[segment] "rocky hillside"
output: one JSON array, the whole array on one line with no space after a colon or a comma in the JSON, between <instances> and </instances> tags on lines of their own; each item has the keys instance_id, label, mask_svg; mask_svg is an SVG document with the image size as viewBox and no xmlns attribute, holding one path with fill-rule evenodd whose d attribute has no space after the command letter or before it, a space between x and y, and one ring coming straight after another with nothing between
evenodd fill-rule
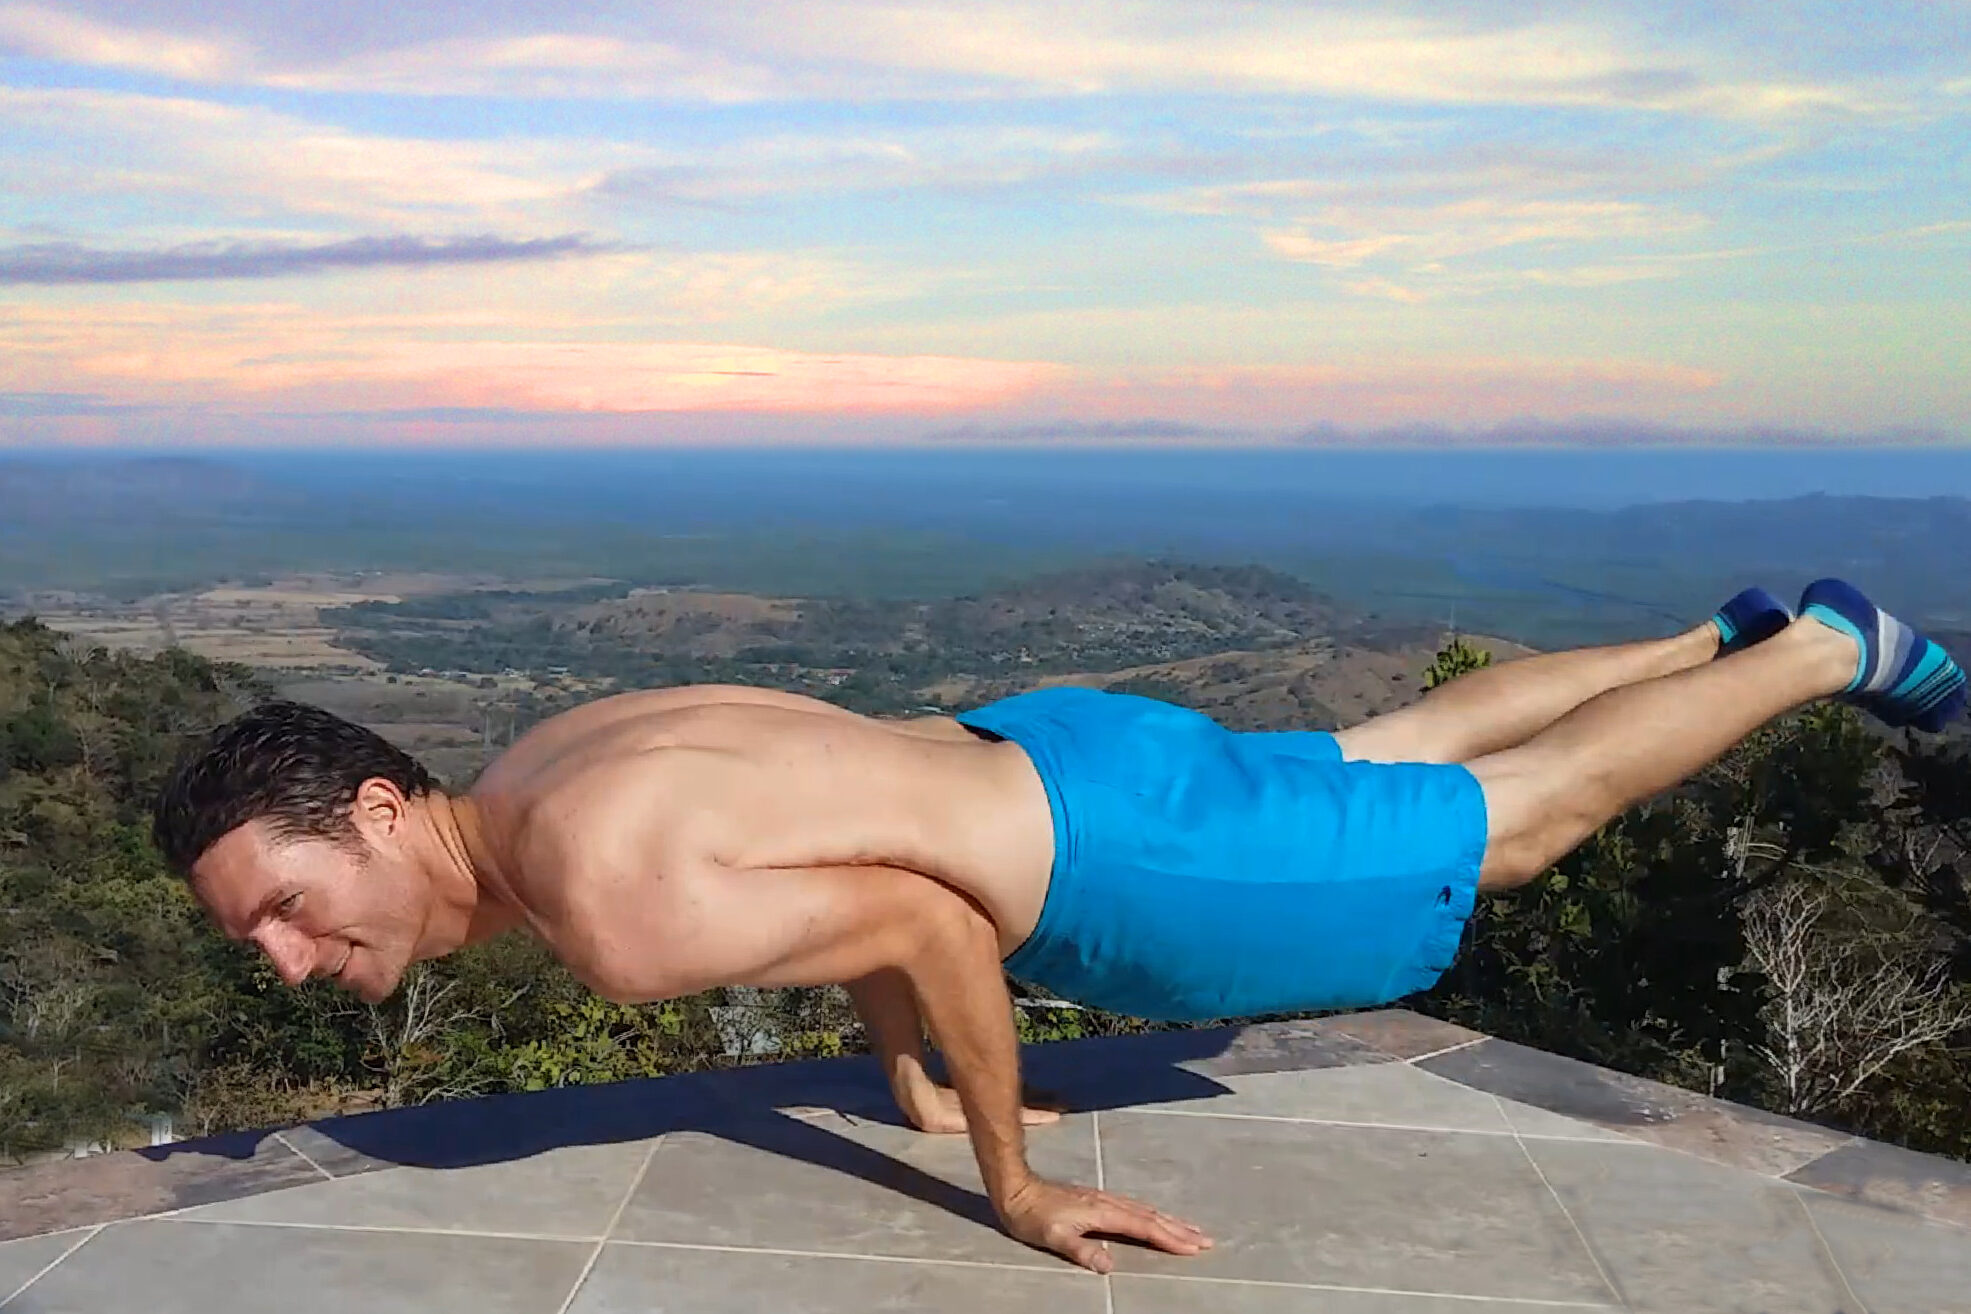
<instances>
[{"instance_id":1,"label":"rocky hillside","mask_svg":"<svg viewBox=\"0 0 1971 1314\"><path fill-rule=\"evenodd\" d=\"M573 633L681 654L709 657L752 656L768 660L773 649L787 654L896 653L933 649L947 654L1000 653L1026 663L1107 667L1150 660L1169 660L1231 649L1289 646L1332 631L1347 618L1339 606L1292 577L1258 567L1229 567L1158 561L1109 565L1041 576L987 593L932 602L760 599L731 594L649 590L584 606L559 622Z\"/></svg>"}]
</instances>

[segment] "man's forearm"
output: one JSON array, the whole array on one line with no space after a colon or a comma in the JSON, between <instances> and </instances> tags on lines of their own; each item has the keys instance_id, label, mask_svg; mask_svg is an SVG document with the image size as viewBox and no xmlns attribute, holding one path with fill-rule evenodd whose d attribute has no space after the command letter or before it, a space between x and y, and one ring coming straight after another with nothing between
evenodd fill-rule
<instances>
[{"instance_id":1,"label":"man's forearm","mask_svg":"<svg viewBox=\"0 0 1971 1314\"><path fill-rule=\"evenodd\" d=\"M965 917L952 916L909 966L909 980L960 1099L987 1191L995 1206L1001 1206L1031 1175L1025 1159L1018 1039L1012 1016L1012 1004L998 956L998 940L989 921L967 905Z\"/></svg>"},{"instance_id":2,"label":"man's forearm","mask_svg":"<svg viewBox=\"0 0 1971 1314\"><path fill-rule=\"evenodd\" d=\"M920 1093L932 1085L924 1066L923 1020L910 981L903 971L891 967L847 983L846 989L868 1034L893 1095L901 1102L914 1093Z\"/></svg>"}]
</instances>

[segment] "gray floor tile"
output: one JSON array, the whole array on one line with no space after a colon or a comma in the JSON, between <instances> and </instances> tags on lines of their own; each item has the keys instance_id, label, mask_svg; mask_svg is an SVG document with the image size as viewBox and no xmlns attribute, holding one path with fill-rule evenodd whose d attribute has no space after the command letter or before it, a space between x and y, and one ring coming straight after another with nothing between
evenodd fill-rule
<instances>
[{"instance_id":1,"label":"gray floor tile","mask_svg":"<svg viewBox=\"0 0 1971 1314\"><path fill-rule=\"evenodd\" d=\"M1015 1242L1000 1229L984 1196L968 1137L928 1136L894 1125L851 1122L836 1115L749 1120L725 1134L681 1133L665 1138L615 1232L625 1240L767 1247L833 1253L1069 1266ZM1091 1119L1076 1114L1028 1134L1029 1161L1043 1176L1084 1183L1095 1181L1095 1149Z\"/></svg>"},{"instance_id":2,"label":"gray floor tile","mask_svg":"<svg viewBox=\"0 0 1971 1314\"><path fill-rule=\"evenodd\" d=\"M1858 1314L1825 1257L1794 1191L1783 1183L1657 1147L1528 1140L1527 1147L1571 1213L1624 1298L1637 1309L1672 1314Z\"/></svg>"},{"instance_id":3,"label":"gray floor tile","mask_svg":"<svg viewBox=\"0 0 1971 1314\"><path fill-rule=\"evenodd\" d=\"M80 1159L50 1159L0 1171L0 1241L139 1217L309 1183L321 1174L269 1132L249 1131L179 1142L162 1147L90 1155Z\"/></svg>"},{"instance_id":4,"label":"gray floor tile","mask_svg":"<svg viewBox=\"0 0 1971 1314\"><path fill-rule=\"evenodd\" d=\"M1635 1139L1685 1151L1703 1158L1778 1176L1814 1162L1851 1139L1844 1134L1557 1055L1489 1038L1473 1046L1419 1061L1416 1065L1462 1084L1625 1133Z\"/></svg>"},{"instance_id":5,"label":"gray floor tile","mask_svg":"<svg viewBox=\"0 0 1971 1314\"><path fill-rule=\"evenodd\" d=\"M59 1259L88 1235L87 1229L0 1243L0 1303L16 1292L45 1268Z\"/></svg>"},{"instance_id":6,"label":"gray floor tile","mask_svg":"<svg viewBox=\"0 0 1971 1314\"><path fill-rule=\"evenodd\" d=\"M1172 1111L1185 1114L1220 1113L1503 1133L1510 1129L1492 1097L1403 1064L1387 1064L1217 1078L1229 1092L1211 1097L1137 1106L1142 1109Z\"/></svg>"},{"instance_id":7,"label":"gray floor tile","mask_svg":"<svg viewBox=\"0 0 1971 1314\"><path fill-rule=\"evenodd\" d=\"M1851 1286L1873 1314L1971 1314L1971 1231L1805 1191L1801 1196Z\"/></svg>"},{"instance_id":8,"label":"gray floor tile","mask_svg":"<svg viewBox=\"0 0 1971 1314\"><path fill-rule=\"evenodd\" d=\"M1532 1304L1516 1301L1406 1293L1349 1291L1225 1282L1194 1282L1125 1274L1114 1278L1114 1314L1195 1314L1202 1309L1217 1314L1563 1314L1615 1310L1615 1306Z\"/></svg>"},{"instance_id":9,"label":"gray floor tile","mask_svg":"<svg viewBox=\"0 0 1971 1314\"><path fill-rule=\"evenodd\" d=\"M1180 1258L1133 1246L1118 1246L1118 1264L1125 1270L1409 1291L1529 1299L1603 1301L1608 1294L1589 1257L1513 1137L1116 1113L1101 1117L1107 1186L1205 1228L1217 1245L1202 1257Z\"/></svg>"},{"instance_id":10,"label":"gray floor tile","mask_svg":"<svg viewBox=\"0 0 1971 1314\"><path fill-rule=\"evenodd\" d=\"M647 1154L647 1142L557 1149L510 1162L455 1169L393 1168L186 1210L180 1218L518 1233L559 1237L601 1237Z\"/></svg>"},{"instance_id":11,"label":"gray floor tile","mask_svg":"<svg viewBox=\"0 0 1971 1314\"><path fill-rule=\"evenodd\" d=\"M1569 1117L1511 1099L1500 1098L1499 1103L1508 1122L1522 1136L1602 1141L1635 1144L1634 1138L1596 1124Z\"/></svg>"},{"instance_id":12,"label":"gray floor tile","mask_svg":"<svg viewBox=\"0 0 1971 1314\"><path fill-rule=\"evenodd\" d=\"M926 1311L935 1314L998 1314L1002 1311L1044 1311L1048 1314L1104 1314L1102 1283L1091 1275L980 1268L949 1264L676 1249L618 1244L607 1246L568 1314L864 1314L868 1311Z\"/></svg>"},{"instance_id":13,"label":"gray floor tile","mask_svg":"<svg viewBox=\"0 0 1971 1314\"><path fill-rule=\"evenodd\" d=\"M153 1220L114 1225L10 1304L6 1314L94 1314L140 1310L147 1314L245 1314L249 1311L278 1310L283 1314L347 1314L351 1311L443 1314L555 1314L594 1248L588 1244L379 1232L360 1232Z\"/></svg>"},{"instance_id":14,"label":"gray floor tile","mask_svg":"<svg viewBox=\"0 0 1971 1314\"><path fill-rule=\"evenodd\" d=\"M1853 1141L1787 1174L1796 1183L1858 1201L1920 1215L1971 1229L1971 1164L1880 1142Z\"/></svg>"}]
</instances>

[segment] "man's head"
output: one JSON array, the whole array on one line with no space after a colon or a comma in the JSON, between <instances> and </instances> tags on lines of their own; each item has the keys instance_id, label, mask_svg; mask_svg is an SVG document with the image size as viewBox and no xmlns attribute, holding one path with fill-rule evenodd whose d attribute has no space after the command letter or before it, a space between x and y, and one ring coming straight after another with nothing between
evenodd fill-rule
<instances>
[{"instance_id":1,"label":"man's head","mask_svg":"<svg viewBox=\"0 0 1971 1314\"><path fill-rule=\"evenodd\" d=\"M167 862L190 881L194 893L227 936L255 943L289 984L325 975L372 1003L390 995L413 960L436 901L431 845L423 813L436 784L421 765L375 733L310 706L282 701L265 704L212 732L181 759L156 803L152 833Z\"/></svg>"}]
</instances>

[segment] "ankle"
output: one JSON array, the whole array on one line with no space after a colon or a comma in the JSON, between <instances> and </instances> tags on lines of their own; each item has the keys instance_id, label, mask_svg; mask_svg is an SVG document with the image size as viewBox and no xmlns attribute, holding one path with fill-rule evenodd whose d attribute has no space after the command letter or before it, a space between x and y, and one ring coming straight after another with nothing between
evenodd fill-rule
<instances>
[{"instance_id":1,"label":"ankle","mask_svg":"<svg viewBox=\"0 0 1971 1314\"><path fill-rule=\"evenodd\" d=\"M1770 642L1789 641L1788 646L1802 653L1802 660L1814 660L1825 673L1829 693L1839 693L1850 687L1858 677L1863 660L1861 648L1852 635L1822 621L1810 614L1801 616ZM1803 654L1814 654L1810 659Z\"/></svg>"}]
</instances>

